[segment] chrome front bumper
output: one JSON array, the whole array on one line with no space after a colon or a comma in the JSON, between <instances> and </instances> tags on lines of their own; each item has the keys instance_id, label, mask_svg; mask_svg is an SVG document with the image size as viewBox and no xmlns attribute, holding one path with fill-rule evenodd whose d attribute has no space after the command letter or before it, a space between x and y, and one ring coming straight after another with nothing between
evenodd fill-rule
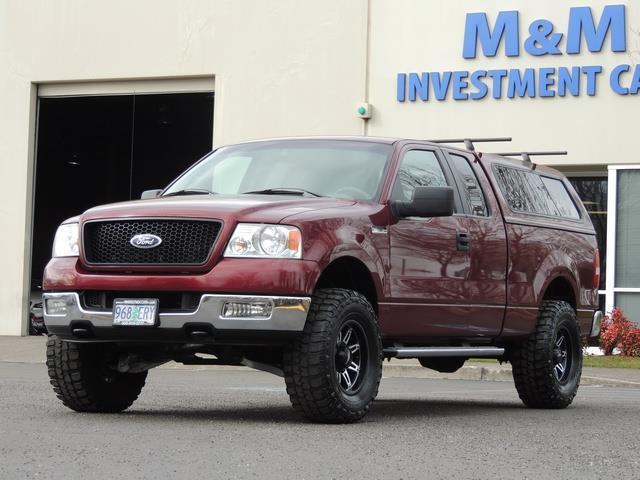
<instances>
[{"instance_id":1,"label":"chrome front bumper","mask_svg":"<svg viewBox=\"0 0 640 480\"><path fill-rule=\"evenodd\" d=\"M194 324L207 325L216 330L239 330L293 332L299 332L303 330L311 301L310 297L254 296L203 294L195 311L191 312L163 312L160 305L159 318L156 327L133 327L134 329L178 330ZM54 333L63 328L72 328L74 323L83 324L96 329L126 329L131 327L113 327L112 322L112 312L108 310L94 310L83 308L78 293L74 292L55 293L43 293L43 309L45 325ZM268 317L236 318L223 316L223 306L228 302L271 302L271 313ZM67 311L55 313L49 310L48 300L63 300Z\"/></svg>"}]
</instances>

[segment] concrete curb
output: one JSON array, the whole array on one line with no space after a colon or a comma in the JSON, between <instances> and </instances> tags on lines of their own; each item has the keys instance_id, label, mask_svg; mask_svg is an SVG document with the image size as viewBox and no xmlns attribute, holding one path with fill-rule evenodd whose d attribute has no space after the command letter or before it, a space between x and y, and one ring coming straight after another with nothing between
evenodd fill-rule
<instances>
[{"instance_id":1,"label":"concrete curb","mask_svg":"<svg viewBox=\"0 0 640 480\"><path fill-rule=\"evenodd\" d=\"M383 376L390 377L404 377L463 380L490 381L512 381L511 369L507 366L500 366L490 367L474 365L465 365L457 371L453 373L440 373L423 367L418 365L395 365L392 363L385 363L383 369Z\"/></svg>"},{"instance_id":2,"label":"concrete curb","mask_svg":"<svg viewBox=\"0 0 640 480\"><path fill-rule=\"evenodd\" d=\"M402 360L394 359L389 362L385 361L383 368L383 376L388 378L399 377L485 381L513 382L510 364L486 363L477 363L469 362L455 373L441 373L422 367L417 360ZM31 364L43 364L45 360L45 347L46 337L0 337L0 363ZM584 368L581 384L586 385L604 385L609 386L640 387L640 372L636 370L600 368ZM210 370L243 370L247 367L227 366L187 366L171 362L160 367L162 369L175 369L195 371Z\"/></svg>"},{"instance_id":3,"label":"concrete curb","mask_svg":"<svg viewBox=\"0 0 640 480\"><path fill-rule=\"evenodd\" d=\"M388 378L399 377L427 378L436 379L465 380L486 381L513 382L511 367L507 365L488 366L470 365L464 366L454 373L440 373L420 366L408 365L394 365L385 363L383 371L383 376ZM640 382L601 376L590 375L588 372L583 372L581 379L581 385L600 386L615 386L640 387Z\"/></svg>"},{"instance_id":4,"label":"concrete curb","mask_svg":"<svg viewBox=\"0 0 640 480\"><path fill-rule=\"evenodd\" d=\"M613 386L640 387L640 382L619 379L615 379L603 377L586 375L581 376L581 385Z\"/></svg>"}]
</instances>

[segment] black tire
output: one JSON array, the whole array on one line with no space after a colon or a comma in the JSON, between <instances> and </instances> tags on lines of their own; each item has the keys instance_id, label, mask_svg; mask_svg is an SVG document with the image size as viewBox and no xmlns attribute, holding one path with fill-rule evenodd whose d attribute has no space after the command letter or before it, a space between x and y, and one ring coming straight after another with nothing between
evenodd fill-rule
<instances>
[{"instance_id":1,"label":"black tire","mask_svg":"<svg viewBox=\"0 0 640 480\"><path fill-rule=\"evenodd\" d=\"M40 333L38 330L30 321L28 329L28 332L30 336L34 336L41 335L41 331Z\"/></svg>"},{"instance_id":2,"label":"black tire","mask_svg":"<svg viewBox=\"0 0 640 480\"><path fill-rule=\"evenodd\" d=\"M283 362L287 392L294 408L310 421L330 423L351 423L359 420L365 416L377 394L382 370L382 347L375 313L370 303L359 292L343 289L321 289L314 294L304 330L291 349L285 351Z\"/></svg>"},{"instance_id":3,"label":"black tire","mask_svg":"<svg viewBox=\"0 0 640 480\"><path fill-rule=\"evenodd\" d=\"M574 309L565 301L548 300L541 303L536 330L526 341L514 349L510 358L516 388L521 399L527 407L554 409L564 408L571 404L578 391L582 370L582 351L579 328Z\"/></svg>"},{"instance_id":4,"label":"black tire","mask_svg":"<svg viewBox=\"0 0 640 480\"><path fill-rule=\"evenodd\" d=\"M127 373L120 373L107 367L105 362L108 345L102 344L82 344L63 341L55 336L50 336L47 342L47 358L46 363L51 384L55 393L65 406L79 412L106 413L117 413L129 408L138 397L145 383L147 372L131 374Z\"/></svg>"}]
</instances>

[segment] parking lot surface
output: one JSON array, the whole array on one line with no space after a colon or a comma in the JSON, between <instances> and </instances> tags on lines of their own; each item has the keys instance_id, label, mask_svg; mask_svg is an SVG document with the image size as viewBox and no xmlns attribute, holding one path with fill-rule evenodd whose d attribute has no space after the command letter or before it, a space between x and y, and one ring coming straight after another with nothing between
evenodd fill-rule
<instances>
[{"instance_id":1,"label":"parking lot surface","mask_svg":"<svg viewBox=\"0 0 640 480\"><path fill-rule=\"evenodd\" d=\"M0 363L0 478L84 478L258 478L262 479L365 478L414 479L437 478L554 478L637 478L640 471L640 388L583 386L574 404L566 410L550 411L524 409L511 383L413 378L383 378L379 398L364 421L353 425L320 425L303 422L290 406L281 378L250 370L172 369L153 370L137 403L126 413L114 415L77 414L66 409L52 394L43 364Z\"/></svg>"}]
</instances>

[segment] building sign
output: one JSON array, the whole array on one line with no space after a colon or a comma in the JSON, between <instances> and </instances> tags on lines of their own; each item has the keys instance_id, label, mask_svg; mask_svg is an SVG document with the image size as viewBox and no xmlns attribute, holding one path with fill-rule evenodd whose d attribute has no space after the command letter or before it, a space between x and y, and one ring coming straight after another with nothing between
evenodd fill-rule
<instances>
[{"instance_id":1,"label":"building sign","mask_svg":"<svg viewBox=\"0 0 640 480\"><path fill-rule=\"evenodd\" d=\"M402 72L397 74L397 102L438 100L442 101L450 97L456 100L480 100L490 96L495 99L522 97L537 97L594 96L603 84L617 94L622 96L637 95L640 90L640 65L622 63L607 71L599 64L588 64L572 66L552 66L537 68L445 71L413 72ZM603 10L599 18L595 18L590 7L570 7L568 24L564 31L558 31L551 21L542 18L531 22L525 35L520 30L519 11L500 11L492 27L489 23L486 13L468 13L466 17L462 54L463 59L475 59L478 55L493 57L504 52L505 57L519 57L523 54L551 59L563 55L576 56L585 53L596 53L608 48L615 53L627 52L625 5L607 5ZM581 60L589 57L582 55Z\"/></svg>"}]
</instances>

